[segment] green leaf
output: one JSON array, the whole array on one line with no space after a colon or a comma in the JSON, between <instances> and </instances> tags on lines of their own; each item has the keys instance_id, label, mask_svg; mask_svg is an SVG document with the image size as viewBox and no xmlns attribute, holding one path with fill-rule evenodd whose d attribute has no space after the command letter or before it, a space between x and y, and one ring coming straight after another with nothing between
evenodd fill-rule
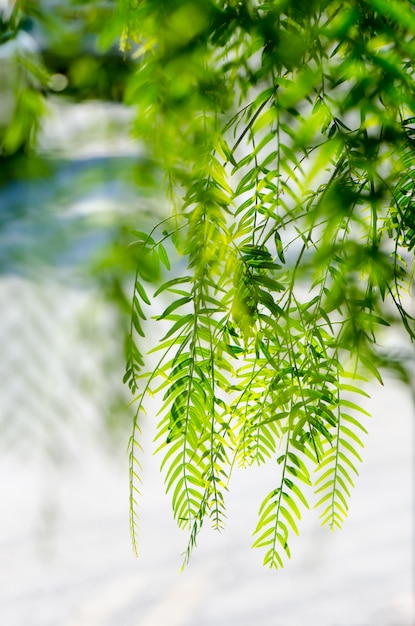
<instances>
[{"instance_id":1,"label":"green leaf","mask_svg":"<svg viewBox=\"0 0 415 626\"><path fill-rule=\"evenodd\" d=\"M157 319L159 320L167 318L170 314L178 308L187 304L192 300L191 296L186 296L175 301L168 306L164 311Z\"/></svg>"},{"instance_id":2,"label":"green leaf","mask_svg":"<svg viewBox=\"0 0 415 626\"><path fill-rule=\"evenodd\" d=\"M155 244L155 242L153 238L145 232L136 230L131 230L132 234L134 234L140 242L144 242L145 245L147 245L151 246Z\"/></svg>"},{"instance_id":3,"label":"green leaf","mask_svg":"<svg viewBox=\"0 0 415 626\"><path fill-rule=\"evenodd\" d=\"M135 289L140 296L141 298L146 304L151 305L151 303L148 297L144 288L139 281L136 281L135 284Z\"/></svg>"},{"instance_id":4,"label":"green leaf","mask_svg":"<svg viewBox=\"0 0 415 626\"><path fill-rule=\"evenodd\" d=\"M135 311L133 311L132 316L132 321L134 328L138 334L142 336L143 338L145 335L145 334L141 326L138 315L137 314Z\"/></svg>"},{"instance_id":5,"label":"green leaf","mask_svg":"<svg viewBox=\"0 0 415 626\"><path fill-rule=\"evenodd\" d=\"M169 272L171 268L169 259L165 249L161 243L159 243L157 248L159 257L161 261Z\"/></svg>"},{"instance_id":6,"label":"green leaf","mask_svg":"<svg viewBox=\"0 0 415 626\"><path fill-rule=\"evenodd\" d=\"M173 289L171 288L178 286L176 285L192 282L192 278L189 276L186 276L182 277L178 277L170 280L166 282L158 288L153 297L157 297L158 295L164 291Z\"/></svg>"},{"instance_id":7,"label":"green leaf","mask_svg":"<svg viewBox=\"0 0 415 626\"><path fill-rule=\"evenodd\" d=\"M178 330L184 326L188 326L190 324L194 321L194 317L193 314L188 314L178 319L177 320L167 333L164 335L163 339L167 339L171 337L172 335L176 334Z\"/></svg>"}]
</instances>

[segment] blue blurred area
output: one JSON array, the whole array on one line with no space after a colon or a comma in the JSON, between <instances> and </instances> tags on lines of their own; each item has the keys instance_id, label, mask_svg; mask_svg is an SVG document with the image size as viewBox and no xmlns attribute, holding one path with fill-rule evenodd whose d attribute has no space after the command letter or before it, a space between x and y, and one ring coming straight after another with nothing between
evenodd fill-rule
<instances>
[{"instance_id":1,"label":"blue blurred area","mask_svg":"<svg viewBox=\"0 0 415 626\"><path fill-rule=\"evenodd\" d=\"M134 159L130 157L98 157L79 160L54 160L47 163L46 176L25 180L14 180L0 189L0 272L33 275L39 264L55 270L69 279L87 272L88 265L99 251L105 254L104 246L110 244L121 226L132 222L133 207L138 205L137 192L133 179Z\"/></svg>"}]
</instances>

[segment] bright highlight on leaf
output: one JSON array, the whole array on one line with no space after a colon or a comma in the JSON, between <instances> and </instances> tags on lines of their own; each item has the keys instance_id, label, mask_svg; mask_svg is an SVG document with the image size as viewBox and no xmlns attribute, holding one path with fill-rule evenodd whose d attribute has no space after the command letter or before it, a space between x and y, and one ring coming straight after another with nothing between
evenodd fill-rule
<instances>
[{"instance_id":1,"label":"bright highlight on leaf","mask_svg":"<svg viewBox=\"0 0 415 626\"><path fill-rule=\"evenodd\" d=\"M308 2L199 0L198 4L182 0L126 2L129 24L123 35L123 50L131 49L138 68L130 86L129 101L137 107L136 134L143 140L154 167L162 171L172 214L150 233L134 232L138 260L125 379L136 397L137 409L130 446L131 530L137 548L137 482L139 474L140 416L154 393L161 399L156 443L177 524L190 533L184 560L188 559L206 518L218 529L225 527L225 498L233 468L268 462L274 466L275 486L260 505L254 545L264 550L264 564L278 569L290 555L290 536L300 532L300 519L314 489L321 522L333 529L341 527L348 513L348 503L361 460L368 414L362 405L364 381L374 379L383 384L380 367L392 364L381 345L388 328L400 323L413 340L414 321L407 309L412 286L415 248L414 21L411 2L319 1ZM164 329L150 351L159 358L156 367L147 373L141 354L147 310L159 301L157 319ZM172 258L183 258L176 269ZM405 371L402 361L395 369Z\"/></svg>"}]
</instances>

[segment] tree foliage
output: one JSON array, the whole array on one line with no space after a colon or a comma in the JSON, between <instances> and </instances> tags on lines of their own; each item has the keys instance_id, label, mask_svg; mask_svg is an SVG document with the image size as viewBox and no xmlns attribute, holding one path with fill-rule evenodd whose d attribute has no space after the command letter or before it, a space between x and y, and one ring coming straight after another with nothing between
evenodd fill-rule
<instances>
[{"instance_id":1,"label":"tree foliage","mask_svg":"<svg viewBox=\"0 0 415 626\"><path fill-rule=\"evenodd\" d=\"M363 382L373 378L383 383L379 369L387 360L379 346L389 327L400 323L413 340L415 332L407 301L412 285L415 241L414 198L414 107L415 15L411 1L367 0L290 2L286 0L130 0L119 2L118 23L123 24L122 48L136 63L136 72L128 87L127 102L137 107L135 133L143 140L154 168L162 173L171 214L149 234L135 232L141 260L137 269L125 380L136 397L137 410L130 443L131 530L136 549L139 477L140 417L154 393L162 399L156 441L177 524L189 532L186 560L206 517L220 530L224 525L226 492L233 467L273 461L280 467L274 489L263 497L253 545L264 550L264 563L277 569L290 554L289 537L298 530L303 507L308 507L312 488L317 494L317 507L322 523L334 529L344 522L365 436L367 413L362 405ZM152 351L159 357L155 368L148 372L141 351L144 319L149 305L156 307L159 298L166 304L157 319L168 329ZM161 264L167 272L175 255L186 258L182 273L164 277L153 296L144 282L150 282Z\"/></svg>"}]
</instances>

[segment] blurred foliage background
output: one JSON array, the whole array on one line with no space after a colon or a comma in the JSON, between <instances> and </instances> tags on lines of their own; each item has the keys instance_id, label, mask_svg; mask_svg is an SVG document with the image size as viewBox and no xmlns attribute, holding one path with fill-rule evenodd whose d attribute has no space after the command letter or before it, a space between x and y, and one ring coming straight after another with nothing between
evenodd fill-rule
<instances>
[{"instance_id":1,"label":"blurred foliage background","mask_svg":"<svg viewBox=\"0 0 415 626\"><path fill-rule=\"evenodd\" d=\"M137 144L130 138L131 111L122 104L128 76L133 66L119 51L119 34L114 16L114 1L0 1L0 288L2 307L0 378L0 447L13 453L39 453L56 463L79 453L79 431L112 448L115 433L124 432L130 417L125 405L129 401L122 384L124 366L123 335L129 321L130 282L136 263L134 248L130 246L132 225L144 224L156 209L146 194L149 170Z\"/></svg>"}]
</instances>

